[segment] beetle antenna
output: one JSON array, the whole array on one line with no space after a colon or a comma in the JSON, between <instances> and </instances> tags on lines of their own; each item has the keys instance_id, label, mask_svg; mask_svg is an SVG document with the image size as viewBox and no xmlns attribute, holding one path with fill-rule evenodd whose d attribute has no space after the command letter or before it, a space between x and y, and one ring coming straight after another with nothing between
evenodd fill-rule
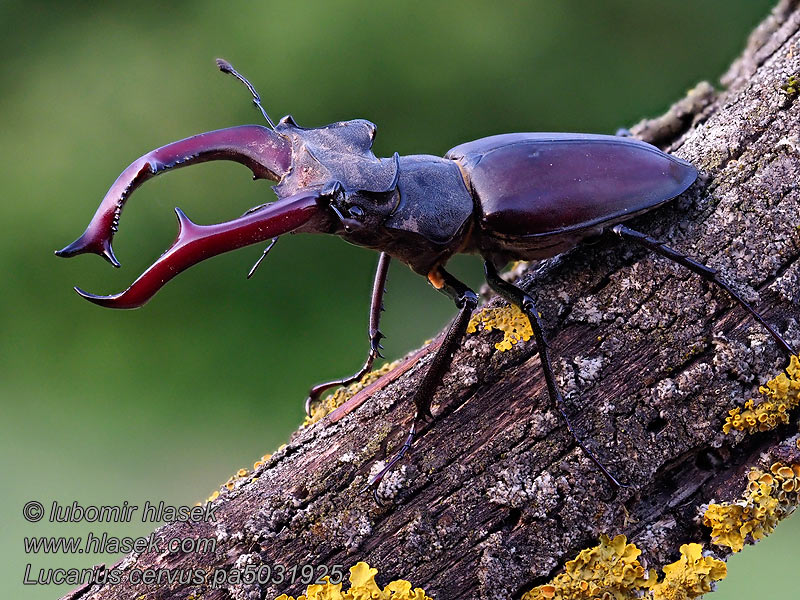
<instances>
[{"instance_id":1,"label":"beetle antenna","mask_svg":"<svg viewBox=\"0 0 800 600\"><path fill-rule=\"evenodd\" d=\"M262 254L253 266L247 275L247 279L250 279L252 277L256 270L278 240L278 237L274 237L269 243L264 250Z\"/></svg>"},{"instance_id":2,"label":"beetle antenna","mask_svg":"<svg viewBox=\"0 0 800 600\"><path fill-rule=\"evenodd\" d=\"M227 61L221 58L217 58L216 63L218 67L223 73L227 73L232 75L246 86L253 96L253 102L258 108L272 129L274 130L275 126L273 122L262 105L260 96L253 85L242 75Z\"/></svg>"}]
</instances>

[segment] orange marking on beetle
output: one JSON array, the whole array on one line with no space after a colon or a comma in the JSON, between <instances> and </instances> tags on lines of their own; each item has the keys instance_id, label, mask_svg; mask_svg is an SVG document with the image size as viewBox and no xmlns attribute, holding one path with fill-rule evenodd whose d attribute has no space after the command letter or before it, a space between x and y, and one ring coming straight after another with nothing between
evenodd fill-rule
<instances>
[{"instance_id":1,"label":"orange marking on beetle","mask_svg":"<svg viewBox=\"0 0 800 600\"><path fill-rule=\"evenodd\" d=\"M434 288L438 289L442 289L444 286L444 279L441 274L438 267L439 266L435 267L428 273L427 278Z\"/></svg>"}]
</instances>

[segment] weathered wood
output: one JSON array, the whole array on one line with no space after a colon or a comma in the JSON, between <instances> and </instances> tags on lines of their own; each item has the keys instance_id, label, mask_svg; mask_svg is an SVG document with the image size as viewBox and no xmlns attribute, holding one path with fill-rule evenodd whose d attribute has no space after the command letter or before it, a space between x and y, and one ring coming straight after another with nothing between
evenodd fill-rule
<instances>
[{"instance_id":1,"label":"weathered wood","mask_svg":"<svg viewBox=\"0 0 800 600\"><path fill-rule=\"evenodd\" d=\"M158 537L216 537L216 553L130 555L121 562L122 568L212 568L246 564L343 565L345 569L362 559L377 567L383 580L406 578L439 600L516 597L551 577L582 549L595 544L599 535L624 533L639 546L652 567L674 561L681 543L708 541L709 531L697 522L698 507L712 499L732 500L741 492L747 467L796 432L796 426L753 436L724 436L720 430L729 409L756 395L757 384L778 373L782 359L766 333L720 292L683 269L609 236L529 269L520 279L542 310L559 379L577 429L611 470L633 487L615 491L571 439L548 397L533 340L519 344L507 353L494 350L499 333L469 335L434 402L435 423L425 430L412 452L380 487L387 504L377 507L369 494L358 494L375 464L401 445L413 413L408 401L431 355L423 350L414 366L378 391L362 393L349 408L299 432L261 468L216 500L218 523L168 524L155 531ZM671 205L635 220L633 225L716 268L800 347L799 311L800 101L779 89L789 76L800 73L800 8L797 1L784 1L754 33L745 52L724 78L728 90L717 94L703 83L663 118L636 125L634 133L663 145L702 169L700 181ZM304 585L152 586L121 584L75 591L69 598L82 598L215 599L273 598L284 592L298 595Z\"/></svg>"}]
</instances>

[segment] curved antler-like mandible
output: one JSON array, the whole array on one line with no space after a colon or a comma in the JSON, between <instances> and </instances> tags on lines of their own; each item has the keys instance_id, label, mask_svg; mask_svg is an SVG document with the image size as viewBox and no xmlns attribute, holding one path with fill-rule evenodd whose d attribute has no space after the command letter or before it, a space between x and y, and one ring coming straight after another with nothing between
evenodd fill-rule
<instances>
[{"instance_id":1,"label":"curved antler-like mandible","mask_svg":"<svg viewBox=\"0 0 800 600\"><path fill-rule=\"evenodd\" d=\"M305 192L279 200L260 209L233 220L213 225L196 225L179 209L175 208L179 223L178 237L171 247L157 260L128 288L120 294L107 296L96 296L75 288L80 295L94 303L105 307L125 309L136 308L144 304L166 283L184 270L201 261L224 252L279 236L307 225L315 217L321 218L321 223L311 223L311 229L320 231L325 220L325 213L321 211L317 201L319 197L318 192Z\"/></svg>"},{"instance_id":2,"label":"curved antler-like mandible","mask_svg":"<svg viewBox=\"0 0 800 600\"><path fill-rule=\"evenodd\" d=\"M286 138L263 126L245 125L203 133L169 144L143 155L123 171L106 194L86 230L77 240L55 253L58 257L69 257L88 252L101 255L116 267L120 266L111 247L112 237L117 230L120 215L126 201L132 192L145 181L167 170L213 160L228 160L238 162L250 168L256 179L263 178L278 181L290 170L292 155L291 144Z\"/></svg>"}]
</instances>

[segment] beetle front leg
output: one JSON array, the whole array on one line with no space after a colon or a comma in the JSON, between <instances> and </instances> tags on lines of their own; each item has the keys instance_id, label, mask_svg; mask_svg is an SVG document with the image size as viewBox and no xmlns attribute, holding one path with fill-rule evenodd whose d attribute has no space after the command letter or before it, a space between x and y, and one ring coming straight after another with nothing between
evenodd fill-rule
<instances>
[{"instance_id":1,"label":"beetle front leg","mask_svg":"<svg viewBox=\"0 0 800 600\"><path fill-rule=\"evenodd\" d=\"M565 403L557 385L548 354L548 345L544 335L541 318L532 298L521 289L502 279L491 262L485 261L484 266L487 283L498 294L510 302L516 305L527 315L533 330L550 398L559 411L566 425L567 429L583 452L592 460L611 483L619 488L629 487L620 483L588 448L575 432L565 409Z\"/></svg>"},{"instance_id":2,"label":"beetle front leg","mask_svg":"<svg viewBox=\"0 0 800 600\"><path fill-rule=\"evenodd\" d=\"M391 257L387 252L380 253L373 286L369 322L369 336L370 348L368 356L362 368L356 373L349 377L320 384L312 387L305 402L305 411L307 416L311 418L311 409L312 403L318 400L322 392L330 388L348 385L360 379L370 370L376 357L384 358L380 353L380 340L386 337L379 331L380 318L383 307L383 298Z\"/></svg>"},{"instance_id":3,"label":"beetle front leg","mask_svg":"<svg viewBox=\"0 0 800 600\"><path fill-rule=\"evenodd\" d=\"M471 316L478 303L478 297L474 291L439 266L429 273L428 279L434 287L451 298L460 310L435 354L428 369L416 390L413 399L416 409L408 435L402 447L379 473L372 478L362 491L372 487L375 500L380 503L377 493L377 487L385 475L402 459L412 446L419 427L432 417L430 407L433 396L450 366L453 355L463 339Z\"/></svg>"}]
</instances>

